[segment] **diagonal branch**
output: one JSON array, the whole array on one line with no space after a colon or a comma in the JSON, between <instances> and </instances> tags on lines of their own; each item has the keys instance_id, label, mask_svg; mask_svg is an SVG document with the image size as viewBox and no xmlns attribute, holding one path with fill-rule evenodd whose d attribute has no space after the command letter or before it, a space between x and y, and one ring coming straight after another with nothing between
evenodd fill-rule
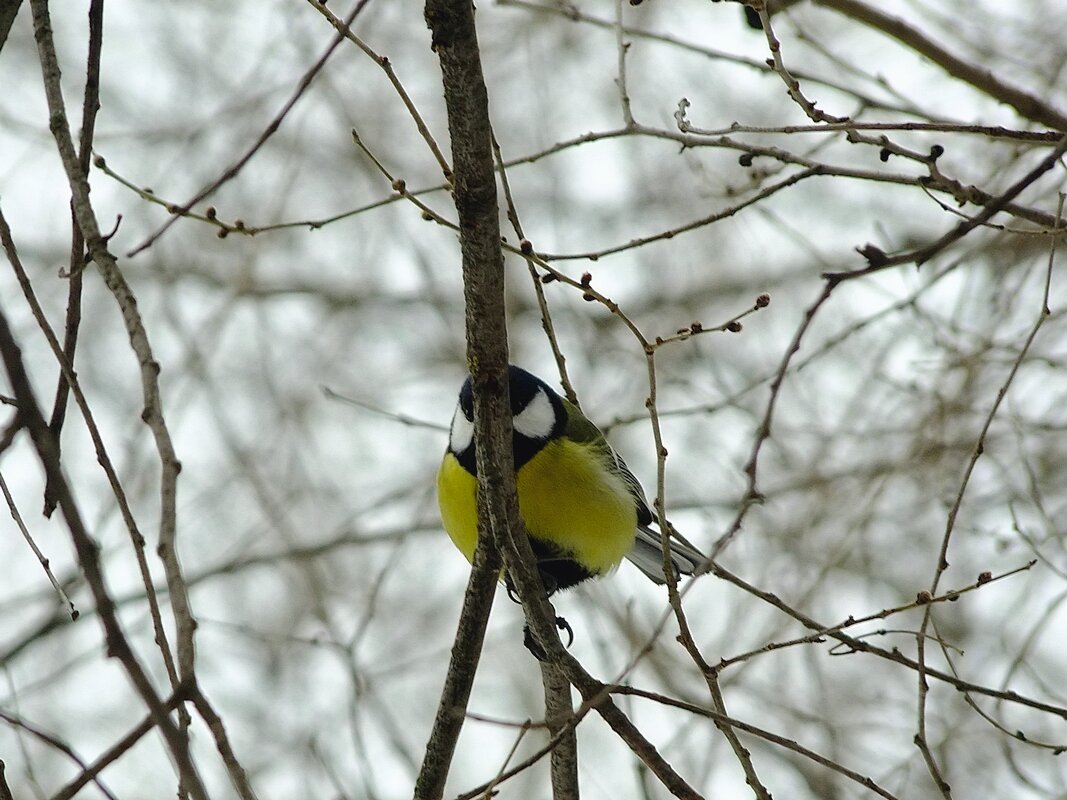
<instances>
[{"instance_id":1,"label":"diagonal branch","mask_svg":"<svg viewBox=\"0 0 1067 800\"><path fill-rule=\"evenodd\" d=\"M99 93L103 30L103 0L91 0L89 12L89 41L78 158L82 173L88 175L97 113L100 107ZM82 292L85 240L71 205L72 225L68 295L63 350L67 363L73 367L82 313ZM68 404L70 386L66 375L61 371L58 379L50 423L58 449L62 446L61 434ZM49 517L56 506L51 487L45 486L44 514Z\"/></svg>"},{"instance_id":2,"label":"diagonal branch","mask_svg":"<svg viewBox=\"0 0 1067 800\"><path fill-rule=\"evenodd\" d=\"M834 10L893 38L908 48L939 65L948 73L993 98L1011 106L1024 117L1067 133L1067 114L1034 95L1000 80L991 70L966 61L950 52L905 21L858 0L812 0L817 4Z\"/></svg>"},{"instance_id":3,"label":"diagonal branch","mask_svg":"<svg viewBox=\"0 0 1067 800\"><path fill-rule=\"evenodd\" d=\"M105 583L100 557L99 545L91 538L63 472L53 438L35 397L18 347L4 314L0 308L0 352L19 411L19 421L29 434L48 479L55 488L57 501L72 537L80 564L96 604L104 631L108 654L120 662L164 737L175 760L184 785L195 800L207 800L207 794L192 762L188 741L169 716L167 707L155 691L150 677L137 658L120 624L115 605Z\"/></svg>"},{"instance_id":4,"label":"diagonal branch","mask_svg":"<svg viewBox=\"0 0 1067 800\"><path fill-rule=\"evenodd\" d=\"M193 640L195 626L176 550L176 524L177 480L180 466L163 414L159 381L160 365L156 360L134 295L114 256L108 251L106 238L102 235L91 200L87 175L82 169L72 140L61 87L61 76L53 36L47 0L31 0L34 26L50 115L52 133L71 188L74 214L92 260L98 266L105 283L114 296L122 314L130 344L139 362L144 404L142 418L153 434L161 463L161 510L159 552L164 565L178 632L178 661L182 679L192 676L194 651Z\"/></svg>"},{"instance_id":5,"label":"diagonal branch","mask_svg":"<svg viewBox=\"0 0 1067 800\"><path fill-rule=\"evenodd\" d=\"M214 181L179 207L172 210L170 219L142 242L127 253L127 257L131 257L148 248L180 218L185 215L198 203L215 192L223 185L235 177L280 127L285 118L303 95L337 48L345 40L345 32L370 0L360 0L344 21L342 30L335 35L322 55L302 77L292 95L252 145Z\"/></svg>"},{"instance_id":6,"label":"diagonal branch","mask_svg":"<svg viewBox=\"0 0 1067 800\"><path fill-rule=\"evenodd\" d=\"M1067 135L1064 135L1057 146L1031 170L997 198L984 207L980 213L959 223L936 240L918 248L891 256L886 255L872 246L863 247L860 251L867 259L868 267L842 272L827 272L822 275L828 286L834 287L840 282L864 276L903 264L915 263L918 267L973 230L984 224L1008 205L1015 198L1047 172L1053 169L1067 151Z\"/></svg>"}]
</instances>

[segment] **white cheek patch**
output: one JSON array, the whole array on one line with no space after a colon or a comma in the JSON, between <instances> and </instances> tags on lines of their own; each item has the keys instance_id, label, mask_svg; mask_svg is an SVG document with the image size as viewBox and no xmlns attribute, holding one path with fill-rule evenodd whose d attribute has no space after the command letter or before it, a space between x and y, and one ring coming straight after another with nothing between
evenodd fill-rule
<instances>
[{"instance_id":1,"label":"white cheek patch","mask_svg":"<svg viewBox=\"0 0 1067 800\"><path fill-rule=\"evenodd\" d=\"M450 436L450 450L454 453L458 454L464 452L471 444L473 440L474 428L473 423L467 419L463 412L461 407L457 406L451 425Z\"/></svg>"},{"instance_id":2,"label":"white cheek patch","mask_svg":"<svg viewBox=\"0 0 1067 800\"><path fill-rule=\"evenodd\" d=\"M555 426L555 411L551 402L543 389L539 388L536 394L526 406L513 420L513 428L518 434L531 439L547 439Z\"/></svg>"}]
</instances>

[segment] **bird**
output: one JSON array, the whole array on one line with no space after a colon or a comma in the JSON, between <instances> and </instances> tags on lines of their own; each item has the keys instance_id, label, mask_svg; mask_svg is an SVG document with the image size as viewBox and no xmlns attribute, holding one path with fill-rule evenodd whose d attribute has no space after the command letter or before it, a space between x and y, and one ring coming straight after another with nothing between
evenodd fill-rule
<instances>
[{"instance_id":1,"label":"bird","mask_svg":"<svg viewBox=\"0 0 1067 800\"><path fill-rule=\"evenodd\" d=\"M513 432L513 452L520 514L528 532L542 580L548 595L613 572L625 557L656 584L665 584L662 538L641 485L601 431L576 406L551 388L545 381L517 366L509 365L509 384ZM460 552L472 563L477 540L477 464L474 440L474 404L472 382L469 376L462 386L450 428L449 442L437 475L438 500L443 526ZM690 575L706 558L700 551L676 539L670 539L670 561L676 581L681 575Z\"/></svg>"}]
</instances>

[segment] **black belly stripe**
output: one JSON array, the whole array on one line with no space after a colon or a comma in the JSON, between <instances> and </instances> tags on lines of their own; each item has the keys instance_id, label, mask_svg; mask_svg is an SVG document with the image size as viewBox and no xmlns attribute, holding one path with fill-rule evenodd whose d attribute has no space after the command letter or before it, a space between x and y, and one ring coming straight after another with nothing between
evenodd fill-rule
<instances>
[{"instance_id":1,"label":"black belly stripe","mask_svg":"<svg viewBox=\"0 0 1067 800\"><path fill-rule=\"evenodd\" d=\"M597 574L590 571L574 559L571 553L551 543L530 536L530 542L538 563L538 569L542 576L546 588L550 595L553 591L564 590L593 577Z\"/></svg>"}]
</instances>

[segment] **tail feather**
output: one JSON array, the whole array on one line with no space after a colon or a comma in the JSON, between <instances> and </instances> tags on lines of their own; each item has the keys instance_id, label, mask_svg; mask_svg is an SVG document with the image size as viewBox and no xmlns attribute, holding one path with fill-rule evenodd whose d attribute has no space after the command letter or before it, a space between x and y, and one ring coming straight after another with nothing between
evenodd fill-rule
<instances>
[{"instance_id":1,"label":"tail feather","mask_svg":"<svg viewBox=\"0 0 1067 800\"><path fill-rule=\"evenodd\" d=\"M634 546L626 557L632 563L651 580L660 585L665 584L662 541L660 533L644 525L640 525L637 529ZM694 571L706 558L701 552L674 539L670 539L670 560L676 581L683 575L691 575Z\"/></svg>"}]
</instances>

